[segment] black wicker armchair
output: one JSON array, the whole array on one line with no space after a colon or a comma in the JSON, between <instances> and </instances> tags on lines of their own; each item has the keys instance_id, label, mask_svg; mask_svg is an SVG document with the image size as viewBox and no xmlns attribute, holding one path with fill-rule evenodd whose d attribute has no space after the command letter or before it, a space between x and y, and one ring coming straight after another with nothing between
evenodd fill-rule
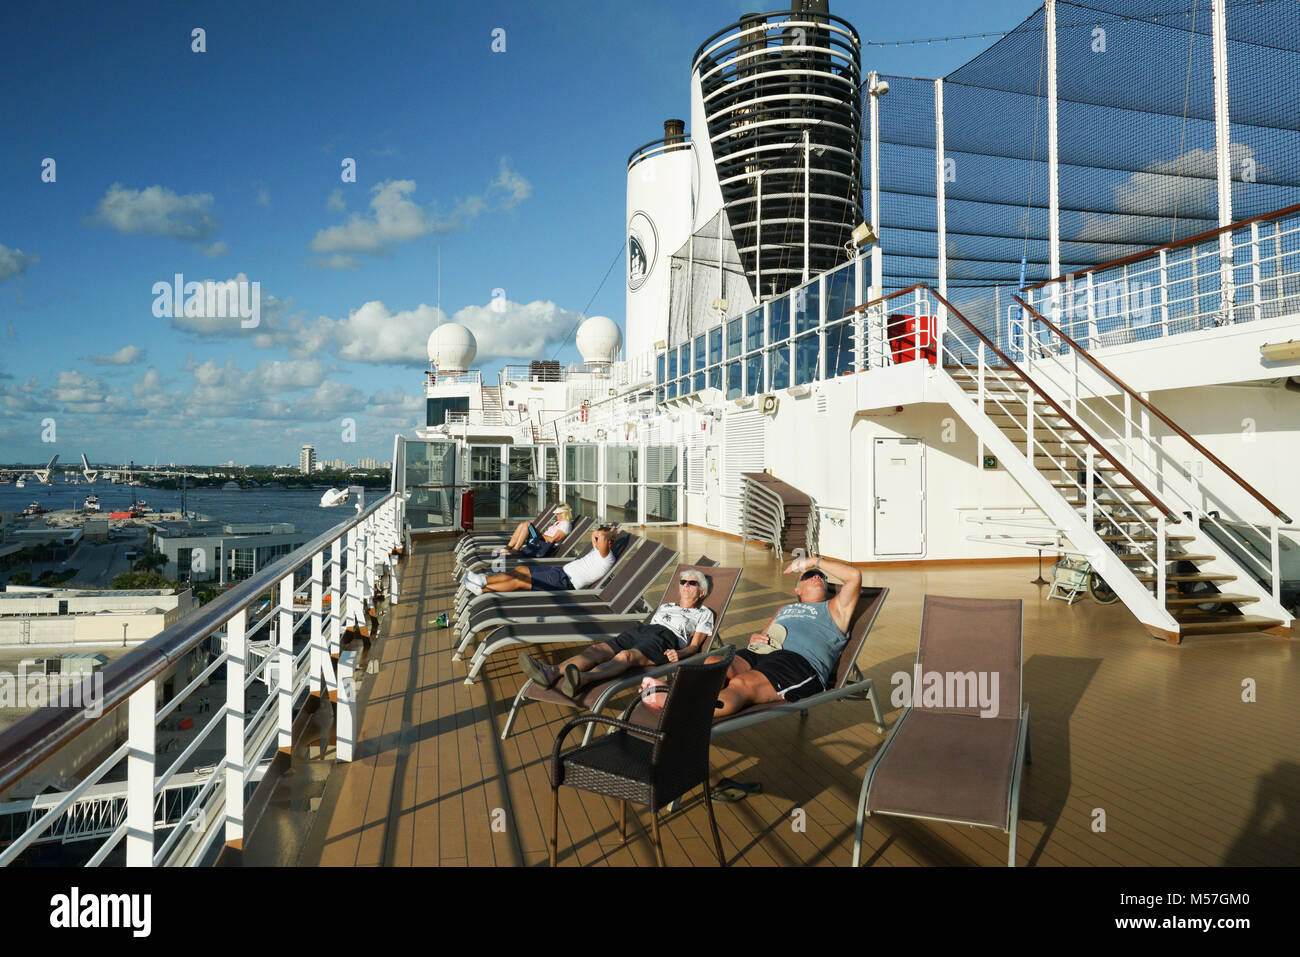
<instances>
[{"instance_id":1,"label":"black wicker armchair","mask_svg":"<svg viewBox=\"0 0 1300 957\"><path fill-rule=\"evenodd\" d=\"M558 855L559 786L564 785L621 800L620 831L626 842L627 801L648 806L651 814L653 840L659 865L665 864L659 830L658 812L695 787L703 784L704 800L720 867L725 863L708 787L710 736L715 704L735 649L727 647L723 654L708 656L707 660L682 664L673 681L657 728L650 729L605 715L583 715L567 722L556 737L551 770L553 801L550 861L555 866ZM613 727L613 732L561 756L564 738L576 728L595 722Z\"/></svg>"}]
</instances>

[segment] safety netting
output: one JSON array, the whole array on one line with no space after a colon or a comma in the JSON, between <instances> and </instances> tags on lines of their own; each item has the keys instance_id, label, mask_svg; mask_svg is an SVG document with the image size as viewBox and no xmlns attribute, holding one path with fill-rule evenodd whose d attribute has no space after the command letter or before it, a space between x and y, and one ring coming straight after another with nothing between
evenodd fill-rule
<instances>
[{"instance_id":1,"label":"safety netting","mask_svg":"<svg viewBox=\"0 0 1300 957\"><path fill-rule=\"evenodd\" d=\"M1085 268L1215 229L1219 221L1212 0L1090 0L1056 4L1056 49L1060 274ZM1003 307L1022 286L1053 278L1050 237L1048 22L1045 6L942 81L943 163L937 160L936 82L932 80L887 75L891 90L879 100L880 215L886 290L922 282L940 284L937 172L944 176L946 280L953 302L981 310ZM1232 222L1300 203L1300 17L1294 0L1228 0L1225 7L1228 108ZM868 141L864 159L865 189L870 200L872 148ZM864 90L864 116L871 96Z\"/></svg>"}]
</instances>

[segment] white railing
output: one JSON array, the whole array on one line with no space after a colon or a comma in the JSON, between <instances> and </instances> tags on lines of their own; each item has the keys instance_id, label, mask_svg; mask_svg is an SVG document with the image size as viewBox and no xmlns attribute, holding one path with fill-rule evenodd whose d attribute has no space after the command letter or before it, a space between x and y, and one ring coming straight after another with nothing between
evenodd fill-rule
<instances>
[{"instance_id":1,"label":"white railing","mask_svg":"<svg viewBox=\"0 0 1300 957\"><path fill-rule=\"evenodd\" d=\"M1025 290L1024 298L1086 349L1091 350L1300 313L1300 211L1290 210L1245 222L1193 242L1171 246L1067 276L1058 281ZM1012 356L1022 353L1024 343L1012 338Z\"/></svg>"},{"instance_id":2,"label":"white railing","mask_svg":"<svg viewBox=\"0 0 1300 957\"><path fill-rule=\"evenodd\" d=\"M356 653L340 649L345 628L365 622L365 604L383 578L391 601L398 597L393 551L402 541L403 501L391 492L358 516L340 524L230 590L107 667L100 677L102 698L96 707L38 709L0 734L0 794L8 790L88 731L87 722L119 722L125 712L126 739L92 769L75 771L82 778L0 852L0 866L8 865L92 794L91 788L126 761L125 816L90 856L87 864L97 866L124 841L128 866L191 865L204 862L217 839L229 844L244 838L247 790L270 748L291 749L295 705L308 691L318 695L324 707L330 692L337 692L337 760L351 761L356 732L355 695L352 676ZM225 700L170 763L160 761L158 728L193 696L221 669L225 668ZM157 822L156 805L206 741L224 733L224 756L185 805ZM211 659L169 700L160 702L161 681L205 652ZM276 650L250 669L249 637L265 627L274 628ZM269 685L267 696L250 714L249 690L259 680ZM274 603L265 614L250 623L262 594L270 590ZM294 608L300 595L310 603L300 613ZM306 627L307 635L295 650L295 636ZM332 654L339 654L339 668L333 667Z\"/></svg>"}]
</instances>

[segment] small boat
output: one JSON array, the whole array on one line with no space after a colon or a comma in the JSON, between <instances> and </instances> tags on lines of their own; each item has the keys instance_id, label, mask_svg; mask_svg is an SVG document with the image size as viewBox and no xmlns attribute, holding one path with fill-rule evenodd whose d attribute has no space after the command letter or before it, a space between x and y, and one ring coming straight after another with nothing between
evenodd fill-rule
<instances>
[{"instance_id":1,"label":"small boat","mask_svg":"<svg viewBox=\"0 0 1300 957\"><path fill-rule=\"evenodd\" d=\"M25 488L26 484L24 476L19 476L14 485L18 488Z\"/></svg>"},{"instance_id":2,"label":"small boat","mask_svg":"<svg viewBox=\"0 0 1300 957\"><path fill-rule=\"evenodd\" d=\"M346 489L330 489L321 496L320 507L325 508L332 507L344 504L348 501L350 492Z\"/></svg>"},{"instance_id":3,"label":"small boat","mask_svg":"<svg viewBox=\"0 0 1300 957\"><path fill-rule=\"evenodd\" d=\"M38 516L47 513L50 509L45 508L38 502L33 502L21 513L25 516Z\"/></svg>"},{"instance_id":4,"label":"small boat","mask_svg":"<svg viewBox=\"0 0 1300 957\"><path fill-rule=\"evenodd\" d=\"M92 512L98 512L102 510L97 496L93 494L88 496L83 502L83 509Z\"/></svg>"},{"instance_id":5,"label":"small boat","mask_svg":"<svg viewBox=\"0 0 1300 957\"><path fill-rule=\"evenodd\" d=\"M222 490L229 491L238 491L241 487L237 481L228 481L222 486Z\"/></svg>"}]
</instances>

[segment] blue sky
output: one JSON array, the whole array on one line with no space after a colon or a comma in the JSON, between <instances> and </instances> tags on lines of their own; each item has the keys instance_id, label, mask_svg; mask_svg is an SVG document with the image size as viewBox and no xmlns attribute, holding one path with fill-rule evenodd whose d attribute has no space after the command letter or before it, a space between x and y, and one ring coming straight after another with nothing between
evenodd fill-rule
<instances>
[{"instance_id":1,"label":"blue sky","mask_svg":"<svg viewBox=\"0 0 1300 957\"><path fill-rule=\"evenodd\" d=\"M754 5L731 2L380 3L82 3L3 6L0 15L0 306L0 461L74 460L84 450L93 461L296 463L299 444L313 443L320 458L390 457L393 433L423 422L424 339L442 317L468 323L478 336L483 371L530 358L576 359L571 332L624 240L625 158L637 145L660 136L665 117L689 118L689 59L700 42ZM868 42L1011 29L1034 9L1032 2L919 0L889 7L857 1L831 4ZM225 317L157 317L153 287L179 273L188 281L244 279L261 284L258 328ZM864 68L920 76L942 76L976 54L988 41L864 49ZM617 266L587 310L623 322L625 286ZM341 182L343 159L356 160L356 182ZM195 27L205 30L206 52L192 51ZM356 442L343 442L344 419L356 421ZM495 29L504 30L505 52L492 52ZM44 159L54 159L54 182L42 181ZM442 316L436 311L440 247Z\"/></svg>"}]
</instances>

